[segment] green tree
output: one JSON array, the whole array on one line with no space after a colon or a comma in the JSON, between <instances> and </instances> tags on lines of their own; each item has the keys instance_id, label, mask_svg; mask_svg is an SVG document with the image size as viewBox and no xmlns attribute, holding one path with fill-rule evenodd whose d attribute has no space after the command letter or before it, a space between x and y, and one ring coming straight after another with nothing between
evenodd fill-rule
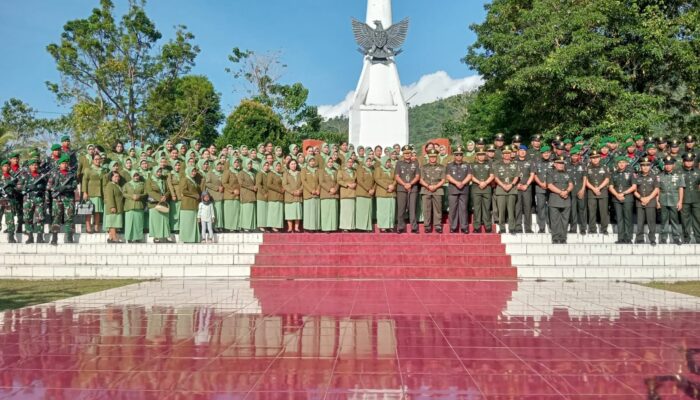
<instances>
[{"instance_id":1,"label":"green tree","mask_svg":"<svg viewBox=\"0 0 700 400\"><path fill-rule=\"evenodd\" d=\"M471 26L477 35L477 41L471 46L464 61L484 76L485 82L464 124L465 134L492 134L501 131L511 134L543 133L549 135L582 132L589 137L604 134L622 135L660 130L670 134L690 133L698 126L697 101L700 61L700 48L696 39L700 31L700 9L695 1L672 0L658 1L623 0L495 0L486 6L488 12L485 22Z\"/></svg>"},{"instance_id":2,"label":"green tree","mask_svg":"<svg viewBox=\"0 0 700 400\"><path fill-rule=\"evenodd\" d=\"M0 150L7 146L11 146L17 149L25 149L31 147L37 147L44 148L56 141L58 134L66 131L63 118L55 119L47 119L37 118L35 109L21 100L16 98L12 98L4 102L0 110Z\"/></svg>"},{"instance_id":3,"label":"green tree","mask_svg":"<svg viewBox=\"0 0 700 400\"><path fill-rule=\"evenodd\" d=\"M47 46L48 51L54 59L61 78L59 83L46 82L48 87L57 97L59 102L76 107L82 112L89 108L89 115L100 117L94 121L99 124L91 129L108 133L107 141L113 141L123 133L133 142L145 139L146 129L140 126L146 97L151 90L164 80L174 81L178 76L189 72L199 51L198 47L190 43L194 37L184 26L177 27L175 38L160 48L156 46L162 35L157 29L154 23L146 14L143 0L129 0L127 11L118 22L115 18L113 1L109 0L100 0L100 7L92 10L92 14L87 18L68 21L64 26L60 41Z\"/></svg>"},{"instance_id":4,"label":"green tree","mask_svg":"<svg viewBox=\"0 0 700 400\"><path fill-rule=\"evenodd\" d=\"M269 141L285 148L291 143L293 138L289 135L287 129L282 122L279 116L267 105L251 100L243 100L228 117L222 132L222 136L217 140L217 144L222 147L231 144L235 146L247 145L248 146L255 146L259 143Z\"/></svg>"},{"instance_id":5,"label":"green tree","mask_svg":"<svg viewBox=\"0 0 700 400\"><path fill-rule=\"evenodd\" d=\"M196 76L190 75L162 82L152 90L146 102L145 125L147 127L149 140L160 143L165 137L177 141L184 139L197 139L207 145L214 142L218 136L217 127L224 119L220 105L220 97L210 80L204 76Z\"/></svg>"}]
</instances>

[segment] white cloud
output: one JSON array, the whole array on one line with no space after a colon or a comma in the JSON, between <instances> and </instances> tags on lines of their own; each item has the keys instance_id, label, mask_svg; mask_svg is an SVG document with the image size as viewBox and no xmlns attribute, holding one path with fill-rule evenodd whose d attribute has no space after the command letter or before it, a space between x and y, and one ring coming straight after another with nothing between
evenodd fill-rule
<instances>
[{"instance_id":1,"label":"white cloud","mask_svg":"<svg viewBox=\"0 0 700 400\"><path fill-rule=\"evenodd\" d=\"M416 82L402 87L402 93L411 106L416 106L433 102L440 99L449 97L478 89L483 83L482 77L477 75L465 77L460 79L453 79L444 71L437 71L437 72L423 76ZM331 118L339 116L348 116L354 97L354 91L350 91L342 101L334 105L323 105L318 108L320 115L325 118Z\"/></svg>"}]
</instances>

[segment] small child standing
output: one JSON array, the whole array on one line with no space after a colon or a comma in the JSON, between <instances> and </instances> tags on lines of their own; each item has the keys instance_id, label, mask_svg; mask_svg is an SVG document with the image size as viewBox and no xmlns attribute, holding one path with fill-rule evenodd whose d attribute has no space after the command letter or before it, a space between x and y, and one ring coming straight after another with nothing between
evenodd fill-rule
<instances>
[{"instance_id":1,"label":"small child standing","mask_svg":"<svg viewBox=\"0 0 700 400\"><path fill-rule=\"evenodd\" d=\"M208 192L205 191L202 195L202 202L200 202L197 217L201 224L202 242L213 242L214 236L213 226L215 222L215 211L213 203Z\"/></svg>"}]
</instances>

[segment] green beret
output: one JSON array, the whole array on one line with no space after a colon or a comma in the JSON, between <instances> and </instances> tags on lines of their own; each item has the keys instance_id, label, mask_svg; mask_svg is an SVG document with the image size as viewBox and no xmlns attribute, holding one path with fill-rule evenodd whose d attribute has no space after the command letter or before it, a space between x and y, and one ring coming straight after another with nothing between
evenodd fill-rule
<instances>
[{"instance_id":1,"label":"green beret","mask_svg":"<svg viewBox=\"0 0 700 400\"><path fill-rule=\"evenodd\" d=\"M634 138L635 142L637 140L642 140L644 139L643 135L639 134L640 135L635 135Z\"/></svg>"},{"instance_id":2,"label":"green beret","mask_svg":"<svg viewBox=\"0 0 700 400\"><path fill-rule=\"evenodd\" d=\"M70 141L70 137L71 136L65 135L61 137L61 142Z\"/></svg>"},{"instance_id":3,"label":"green beret","mask_svg":"<svg viewBox=\"0 0 700 400\"><path fill-rule=\"evenodd\" d=\"M629 162L629 159L627 157L623 156L619 156L615 158L615 162L617 163L621 161Z\"/></svg>"},{"instance_id":4,"label":"green beret","mask_svg":"<svg viewBox=\"0 0 700 400\"><path fill-rule=\"evenodd\" d=\"M599 146L602 147L606 146L609 142L608 138L602 138L600 141Z\"/></svg>"},{"instance_id":5,"label":"green beret","mask_svg":"<svg viewBox=\"0 0 700 400\"><path fill-rule=\"evenodd\" d=\"M571 140L567 138L568 139L566 139L562 142L565 144L571 144L572 142Z\"/></svg>"},{"instance_id":6,"label":"green beret","mask_svg":"<svg viewBox=\"0 0 700 400\"><path fill-rule=\"evenodd\" d=\"M69 163L70 161L70 156L67 154L62 154L58 160L58 164L65 163L63 162Z\"/></svg>"},{"instance_id":7,"label":"green beret","mask_svg":"<svg viewBox=\"0 0 700 400\"><path fill-rule=\"evenodd\" d=\"M51 147L51 151L56 151L61 150L61 145L59 144L53 144Z\"/></svg>"},{"instance_id":8,"label":"green beret","mask_svg":"<svg viewBox=\"0 0 700 400\"><path fill-rule=\"evenodd\" d=\"M626 147L629 147L636 146L635 142L630 140L629 140L624 143L625 148Z\"/></svg>"},{"instance_id":9,"label":"green beret","mask_svg":"<svg viewBox=\"0 0 700 400\"><path fill-rule=\"evenodd\" d=\"M574 142L578 142L576 143L584 141L584 138L581 136L577 136L574 140Z\"/></svg>"},{"instance_id":10,"label":"green beret","mask_svg":"<svg viewBox=\"0 0 700 400\"><path fill-rule=\"evenodd\" d=\"M653 143L648 143L645 147L645 149L656 148L657 146Z\"/></svg>"},{"instance_id":11,"label":"green beret","mask_svg":"<svg viewBox=\"0 0 700 400\"><path fill-rule=\"evenodd\" d=\"M31 159L27 161L27 165L37 164L39 163L38 159Z\"/></svg>"},{"instance_id":12,"label":"green beret","mask_svg":"<svg viewBox=\"0 0 700 400\"><path fill-rule=\"evenodd\" d=\"M540 150L540 153L550 152L551 151L551 147L547 145L543 146L542 146Z\"/></svg>"},{"instance_id":13,"label":"green beret","mask_svg":"<svg viewBox=\"0 0 700 400\"><path fill-rule=\"evenodd\" d=\"M0 166L9 165L9 160L3 160L1 161L0 162Z\"/></svg>"},{"instance_id":14,"label":"green beret","mask_svg":"<svg viewBox=\"0 0 700 400\"><path fill-rule=\"evenodd\" d=\"M13 152L8 155L8 158L19 158L19 153L17 152Z\"/></svg>"},{"instance_id":15,"label":"green beret","mask_svg":"<svg viewBox=\"0 0 700 400\"><path fill-rule=\"evenodd\" d=\"M570 155L573 155L580 154L581 150L581 147L579 146L574 146L570 151Z\"/></svg>"}]
</instances>

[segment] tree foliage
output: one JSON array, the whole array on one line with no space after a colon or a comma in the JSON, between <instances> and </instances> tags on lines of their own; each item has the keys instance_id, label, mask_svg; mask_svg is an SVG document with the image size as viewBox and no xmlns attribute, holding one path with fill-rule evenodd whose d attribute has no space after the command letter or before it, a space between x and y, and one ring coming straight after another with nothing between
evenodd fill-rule
<instances>
[{"instance_id":1,"label":"tree foliage","mask_svg":"<svg viewBox=\"0 0 700 400\"><path fill-rule=\"evenodd\" d=\"M31 147L38 147L45 148L52 143L56 141L58 135L66 131L65 119L61 118L55 119L44 119L36 117L36 110L26 103L16 98L12 98L4 102L0 110L0 150L3 150L6 146L11 146L17 149L25 149Z\"/></svg>"},{"instance_id":2,"label":"tree foliage","mask_svg":"<svg viewBox=\"0 0 700 400\"><path fill-rule=\"evenodd\" d=\"M71 105L74 110L91 116L89 129L93 131L97 139L109 143L126 135L131 141L144 140L147 131L141 124L145 110L144 104L149 93L163 82L175 82L177 77L189 72L199 51L198 47L190 42L195 37L182 26L177 27L175 38L158 49L157 44L162 37L154 23L146 14L143 0L130 0L127 11L118 22L115 18L113 1L109 0L100 0L100 7L92 10L92 14L87 18L68 21L64 26L60 41L47 46L48 51L54 59L61 78L59 83L47 82L47 86L57 97L59 102ZM75 115L72 122L76 125L84 124L79 115ZM76 126L79 131L86 127Z\"/></svg>"},{"instance_id":3,"label":"tree foliage","mask_svg":"<svg viewBox=\"0 0 700 400\"><path fill-rule=\"evenodd\" d=\"M466 136L489 135L502 131L511 134L543 133L547 135L581 133L589 137L602 134L622 135L660 131L673 135L693 132L698 126L697 101L700 61L700 47L697 40L700 27L700 9L696 1L670 0L660 1L634 0L495 0L486 6L488 12L485 22L471 26L477 35L477 41L471 46L464 61L484 76L485 83L462 126Z\"/></svg>"},{"instance_id":4,"label":"tree foliage","mask_svg":"<svg viewBox=\"0 0 700 400\"><path fill-rule=\"evenodd\" d=\"M256 146L257 144L269 141L285 147L293 141L280 118L268 105L252 100L243 100L228 117L222 132L222 136L217 140L217 144L222 147L231 144L235 146L247 145L248 146Z\"/></svg>"}]
</instances>

